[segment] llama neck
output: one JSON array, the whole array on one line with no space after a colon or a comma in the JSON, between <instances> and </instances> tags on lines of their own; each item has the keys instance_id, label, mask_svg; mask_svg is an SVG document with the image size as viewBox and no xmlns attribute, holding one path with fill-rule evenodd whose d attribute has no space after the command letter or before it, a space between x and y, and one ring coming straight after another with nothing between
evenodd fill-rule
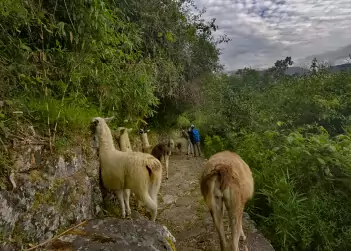
<instances>
[{"instance_id":1,"label":"llama neck","mask_svg":"<svg viewBox=\"0 0 351 251\"><path fill-rule=\"evenodd\" d=\"M120 146L122 151L124 151L131 150L131 146L128 134L125 133L121 135L120 140Z\"/></svg>"},{"instance_id":2,"label":"llama neck","mask_svg":"<svg viewBox=\"0 0 351 251\"><path fill-rule=\"evenodd\" d=\"M145 147L149 147L150 145L148 139L147 133L143 133L141 136L143 146Z\"/></svg>"},{"instance_id":3,"label":"llama neck","mask_svg":"<svg viewBox=\"0 0 351 251\"><path fill-rule=\"evenodd\" d=\"M113 141L112 135L110 130L107 126L105 127L104 127L99 135L99 150L100 154L105 151L115 150L115 147Z\"/></svg>"}]
</instances>

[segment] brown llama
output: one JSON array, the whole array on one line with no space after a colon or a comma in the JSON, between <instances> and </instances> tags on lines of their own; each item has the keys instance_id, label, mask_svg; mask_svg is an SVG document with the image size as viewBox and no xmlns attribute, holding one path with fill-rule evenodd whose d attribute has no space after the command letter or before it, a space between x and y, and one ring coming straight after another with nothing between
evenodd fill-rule
<instances>
[{"instance_id":1,"label":"brown llama","mask_svg":"<svg viewBox=\"0 0 351 251\"><path fill-rule=\"evenodd\" d=\"M253 197L254 189L254 182L250 168L238 154L228 151L222 151L211 156L209 160L204 163L204 169L200 181L201 192L208 207L212 217L214 224L219 236L220 241L221 251L231 250L232 251L239 251L239 238L241 237L245 240L247 240L242 228L242 218L245 205L247 201ZM231 231L231 248L228 249L223 225L224 205L227 210L229 216L229 220Z\"/></svg>"}]
</instances>

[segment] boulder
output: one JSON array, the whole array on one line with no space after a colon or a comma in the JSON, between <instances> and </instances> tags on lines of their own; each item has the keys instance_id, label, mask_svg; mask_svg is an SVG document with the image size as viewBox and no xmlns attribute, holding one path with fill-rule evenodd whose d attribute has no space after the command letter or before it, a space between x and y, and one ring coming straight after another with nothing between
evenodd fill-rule
<instances>
[{"instance_id":1,"label":"boulder","mask_svg":"<svg viewBox=\"0 0 351 251\"><path fill-rule=\"evenodd\" d=\"M71 230L71 231L48 244L44 249L49 251L68 250L73 251L78 250L101 251L99 250L110 251L120 250L127 251L172 251L176 250L174 245L175 239L166 227L142 217L135 220L126 220L108 217L110 218L98 219L94 219L87 222L84 226Z\"/></svg>"}]
</instances>

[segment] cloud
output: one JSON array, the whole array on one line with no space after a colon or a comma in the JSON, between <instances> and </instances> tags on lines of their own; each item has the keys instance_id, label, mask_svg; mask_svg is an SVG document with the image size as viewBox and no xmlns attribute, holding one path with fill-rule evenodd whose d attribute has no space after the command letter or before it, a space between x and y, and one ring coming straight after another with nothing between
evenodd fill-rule
<instances>
[{"instance_id":1,"label":"cloud","mask_svg":"<svg viewBox=\"0 0 351 251\"><path fill-rule=\"evenodd\" d=\"M233 70L245 67L263 68L272 66L275 61L289 56L297 63L302 63L308 56L321 54L330 51L334 51L351 44L351 0L345 0L233 0L194 0L199 8L205 7L207 11L204 15L205 19L215 18L220 30L215 35L227 34L232 40L228 44L222 45L223 49L220 61L225 65L227 70Z\"/></svg>"}]
</instances>

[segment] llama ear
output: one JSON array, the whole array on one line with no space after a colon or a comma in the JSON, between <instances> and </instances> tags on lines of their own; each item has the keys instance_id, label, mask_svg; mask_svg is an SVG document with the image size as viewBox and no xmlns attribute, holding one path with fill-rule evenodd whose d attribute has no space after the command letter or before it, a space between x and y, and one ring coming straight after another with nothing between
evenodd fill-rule
<instances>
[{"instance_id":1,"label":"llama ear","mask_svg":"<svg viewBox=\"0 0 351 251\"><path fill-rule=\"evenodd\" d=\"M108 122L114 119L114 116L108 118L104 118L105 122Z\"/></svg>"},{"instance_id":2,"label":"llama ear","mask_svg":"<svg viewBox=\"0 0 351 251\"><path fill-rule=\"evenodd\" d=\"M148 132L146 133L150 132L150 129L149 129L145 131Z\"/></svg>"},{"instance_id":3,"label":"llama ear","mask_svg":"<svg viewBox=\"0 0 351 251\"><path fill-rule=\"evenodd\" d=\"M133 128L129 128L128 127L127 132L131 133L129 132L132 132Z\"/></svg>"},{"instance_id":4,"label":"llama ear","mask_svg":"<svg viewBox=\"0 0 351 251\"><path fill-rule=\"evenodd\" d=\"M123 127L118 127L116 130L116 131L121 132L122 132L126 129Z\"/></svg>"},{"instance_id":5,"label":"llama ear","mask_svg":"<svg viewBox=\"0 0 351 251\"><path fill-rule=\"evenodd\" d=\"M93 124L96 126L97 124L98 126L99 120L97 118L93 118L92 123Z\"/></svg>"}]
</instances>

